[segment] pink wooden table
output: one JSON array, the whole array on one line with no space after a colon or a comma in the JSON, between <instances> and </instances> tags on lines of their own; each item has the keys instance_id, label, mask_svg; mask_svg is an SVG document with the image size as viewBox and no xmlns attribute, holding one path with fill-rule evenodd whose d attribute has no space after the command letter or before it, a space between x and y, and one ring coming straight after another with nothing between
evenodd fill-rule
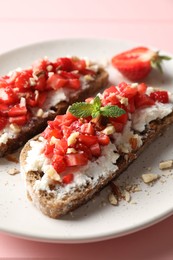
<instances>
[{"instance_id":1,"label":"pink wooden table","mask_svg":"<svg viewBox=\"0 0 173 260\"><path fill-rule=\"evenodd\" d=\"M112 38L124 39L143 43L143 45L149 45L173 53L173 20L172 15L173 5L173 1L169 0L147 0L143 1L135 0L90 0L86 1L74 0L51 0L47 1L35 0L26 1L18 0L0 0L1 7L0 18L0 53L24 45L35 42L59 38L89 37ZM173 259L173 216L149 228L124 237L109 240L103 242L75 245L51 244L38 242L34 242L12 237L4 234L0 234L0 259L76 259L100 259L146 259L169 260Z\"/></svg>"}]
</instances>

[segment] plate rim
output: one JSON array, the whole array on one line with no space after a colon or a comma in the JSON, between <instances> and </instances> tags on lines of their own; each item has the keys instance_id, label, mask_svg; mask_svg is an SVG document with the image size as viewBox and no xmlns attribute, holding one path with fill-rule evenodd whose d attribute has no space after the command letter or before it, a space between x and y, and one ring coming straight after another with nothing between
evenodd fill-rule
<instances>
[{"instance_id":1,"label":"plate rim","mask_svg":"<svg viewBox=\"0 0 173 260\"><path fill-rule=\"evenodd\" d=\"M67 238L58 238L60 239L54 238L45 238L37 236L22 234L22 232L18 232L7 230L9 229L4 229L0 228L0 232L11 235L17 237L24 238L28 240L47 242L56 243L65 243L69 244L74 243L85 243L101 241L119 237L127 235L144 229L158 223L159 222L172 215L173 213L173 206L172 209L168 209L166 213L164 212L152 220L150 219L143 223L142 225L140 224L134 227L130 227L129 229L123 230L117 234L113 233L113 232L108 234L104 233L101 237L98 235L92 237L87 237L83 238L80 236L73 238L65 239ZM28 48L32 48L36 46L51 44L58 42L71 41L75 42L76 41L86 41L93 42L91 41L106 42L123 42L133 46L137 45L138 43L129 40L113 38L91 38L85 37L87 38L62 38L43 41L40 41L15 48L2 53L0 53L0 59L4 56L20 51L23 51ZM167 53L172 56L173 55L166 52Z\"/></svg>"}]
</instances>

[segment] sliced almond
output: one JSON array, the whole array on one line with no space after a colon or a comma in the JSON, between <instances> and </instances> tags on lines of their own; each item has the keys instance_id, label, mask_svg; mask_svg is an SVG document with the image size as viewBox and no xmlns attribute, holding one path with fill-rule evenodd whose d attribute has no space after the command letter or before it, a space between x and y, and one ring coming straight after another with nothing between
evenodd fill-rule
<instances>
[{"instance_id":1,"label":"sliced almond","mask_svg":"<svg viewBox=\"0 0 173 260\"><path fill-rule=\"evenodd\" d=\"M159 169L164 170L164 169L168 169L173 167L173 160L168 160L166 161L160 162L159 167Z\"/></svg>"},{"instance_id":2,"label":"sliced almond","mask_svg":"<svg viewBox=\"0 0 173 260\"><path fill-rule=\"evenodd\" d=\"M142 178L145 184L146 182L147 184L152 182L156 180L160 177L158 174L150 173L146 174L144 174L143 173Z\"/></svg>"},{"instance_id":3,"label":"sliced almond","mask_svg":"<svg viewBox=\"0 0 173 260\"><path fill-rule=\"evenodd\" d=\"M44 112L41 108L39 109L38 110L36 116L38 117L42 117L44 113Z\"/></svg>"},{"instance_id":4,"label":"sliced almond","mask_svg":"<svg viewBox=\"0 0 173 260\"><path fill-rule=\"evenodd\" d=\"M125 190L124 189L125 201L130 202L131 198L131 196L129 192Z\"/></svg>"},{"instance_id":5,"label":"sliced almond","mask_svg":"<svg viewBox=\"0 0 173 260\"><path fill-rule=\"evenodd\" d=\"M59 182L60 181L61 181L60 175L57 173L53 167L54 166L49 166L45 171L45 172L49 177L51 179Z\"/></svg>"},{"instance_id":6,"label":"sliced almond","mask_svg":"<svg viewBox=\"0 0 173 260\"><path fill-rule=\"evenodd\" d=\"M107 135L109 135L115 133L115 127L112 125L108 125L103 131L102 129L102 133L103 133Z\"/></svg>"},{"instance_id":7,"label":"sliced almond","mask_svg":"<svg viewBox=\"0 0 173 260\"><path fill-rule=\"evenodd\" d=\"M19 170L15 168L12 168L8 170L8 174L13 175L15 175L19 173L20 171Z\"/></svg>"},{"instance_id":8,"label":"sliced almond","mask_svg":"<svg viewBox=\"0 0 173 260\"><path fill-rule=\"evenodd\" d=\"M79 132L75 132L73 133L69 136L67 140L68 146L69 146L76 143L77 139L78 135L79 137Z\"/></svg>"},{"instance_id":9,"label":"sliced almond","mask_svg":"<svg viewBox=\"0 0 173 260\"><path fill-rule=\"evenodd\" d=\"M76 153L78 152L73 148L68 148L67 150L67 154Z\"/></svg>"},{"instance_id":10,"label":"sliced almond","mask_svg":"<svg viewBox=\"0 0 173 260\"><path fill-rule=\"evenodd\" d=\"M9 125L11 126L10 127L13 131L13 132L17 134L18 133L22 130L21 129L17 124L13 123Z\"/></svg>"},{"instance_id":11,"label":"sliced almond","mask_svg":"<svg viewBox=\"0 0 173 260\"><path fill-rule=\"evenodd\" d=\"M118 201L116 197L113 193L110 193L108 197L108 199L110 203L110 204L115 206L118 205Z\"/></svg>"}]
</instances>

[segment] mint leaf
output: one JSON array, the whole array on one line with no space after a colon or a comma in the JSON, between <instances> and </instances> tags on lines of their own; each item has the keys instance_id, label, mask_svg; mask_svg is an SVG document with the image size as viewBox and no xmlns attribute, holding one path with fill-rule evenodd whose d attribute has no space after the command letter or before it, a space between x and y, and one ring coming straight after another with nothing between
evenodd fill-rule
<instances>
[{"instance_id":1,"label":"mint leaf","mask_svg":"<svg viewBox=\"0 0 173 260\"><path fill-rule=\"evenodd\" d=\"M92 114L91 114L93 118L95 118L99 116L100 114L101 101L99 97L100 96L96 96L94 99L93 106Z\"/></svg>"},{"instance_id":2,"label":"mint leaf","mask_svg":"<svg viewBox=\"0 0 173 260\"><path fill-rule=\"evenodd\" d=\"M95 110L95 108L92 112L91 116L93 117L91 118L95 118L100 116L100 110Z\"/></svg>"},{"instance_id":3,"label":"mint leaf","mask_svg":"<svg viewBox=\"0 0 173 260\"><path fill-rule=\"evenodd\" d=\"M73 104L72 105L69 109L69 112L78 118L84 118L90 116L93 118L99 117L101 115L107 117L118 117L125 113L125 111L117 106L112 105L108 105L104 107L101 107L101 101L99 97L100 96L96 96L93 101L93 104L88 103L84 102L77 102Z\"/></svg>"},{"instance_id":4,"label":"mint leaf","mask_svg":"<svg viewBox=\"0 0 173 260\"><path fill-rule=\"evenodd\" d=\"M101 101L99 96L97 96L94 98L93 107L94 105L94 109L100 109L101 105Z\"/></svg>"},{"instance_id":5,"label":"mint leaf","mask_svg":"<svg viewBox=\"0 0 173 260\"><path fill-rule=\"evenodd\" d=\"M125 114L125 110L122 109L117 106L114 106L108 105L104 107L101 107L100 112L102 113L100 114L106 117L118 117L124 114Z\"/></svg>"},{"instance_id":6,"label":"mint leaf","mask_svg":"<svg viewBox=\"0 0 173 260\"><path fill-rule=\"evenodd\" d=\"M77 102L73 104L72 104L70 108L69 107L69 112L78 118L83 118L87 117L91 115L93 110L93 105L85 102Z\"/></svg>"}]
</instances>

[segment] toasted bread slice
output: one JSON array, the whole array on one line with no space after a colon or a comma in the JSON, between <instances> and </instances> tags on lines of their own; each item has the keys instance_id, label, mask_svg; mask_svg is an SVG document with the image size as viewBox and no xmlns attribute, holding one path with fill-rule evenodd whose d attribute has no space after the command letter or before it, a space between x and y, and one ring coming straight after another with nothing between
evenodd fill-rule
<instances>
[{"instance_id":1,"label":"toasted bread slice","mask_svg":"<svg viewBox=\"0 0 173 260\"><path fill-rule=\"evenodd\" d=\"M39 156L35 148L34 148L43 142L42 137L38 136L28 142L23 149L20 156L21 169L25 182L28 196L36 207L40 209L43 213L52 218L57 218L77 208L89 200L112 180L119 175L135 160L136 160L143 150L159 136L165 131L167 127L173 123L173 105L170 103L168 114L159 118L151 119L150 122L143 122L146 128L139 131L139 124L135 130L134 121L141 115L139 111L145 111L145 113L151 113L151 110L139 109L131 116L122 133L116 133L110 144L106 146L102 147L102 154L99 158L95 158L95 160L88 163L89 166L80 166L82 174L78 174L80 178L74 179L71 183L64 185L55 180L47 179L45 172L35 169L30 165L29 154L32 150L32 155ZM127 151L122 147L127 147L125 142L127 142L127 135L128 131L132 131L132 136L138 139L140 143L138 147L131 147L129 151ZM82 185L81 182L81 176L85 176L85 178ZM164 109L165 104L161 104L161 109ZM34 141L36 145L33 146ZM131 139L130 135L128 140ZM115 142L119 139L118 143ZM128 124L130 124L129 129ZM33 164L32 160L31 164Z\"/></svg>"},{"instance_id":2,"label":"toasted bread slice","mask_svg":"<svg viewBox=\"0 0 173 260\"><path fill-rule=\"evenodd\" d=\"M53 120L56 116L56 115L65 113L65 112L69 105L73 103L73 102L80 101L84 100L87 96L93 95L101 88L106 86L108 82L108 74L103 68L99 68L97 72L96 73L94 80L89 80L87 84L87 88L81 89L76 91L76 93L70 96L69 100L65 101L61 101L59 102L54 106L50 105L45 108L47 109L41 112L47 112L43 114L45 115L44 116L36 115L30 118L28 122L23 126L22 127L19 132L20 133L16 132L14 128L15 133L14 137L9 137L9 139L7 135L8 140L5 142L0 142L0 157L2 157L8 154L13 152L23 145L31 138L37 134L43 131L47 124L48 119L49 120Z\"/></svg>"}]
</instances>

